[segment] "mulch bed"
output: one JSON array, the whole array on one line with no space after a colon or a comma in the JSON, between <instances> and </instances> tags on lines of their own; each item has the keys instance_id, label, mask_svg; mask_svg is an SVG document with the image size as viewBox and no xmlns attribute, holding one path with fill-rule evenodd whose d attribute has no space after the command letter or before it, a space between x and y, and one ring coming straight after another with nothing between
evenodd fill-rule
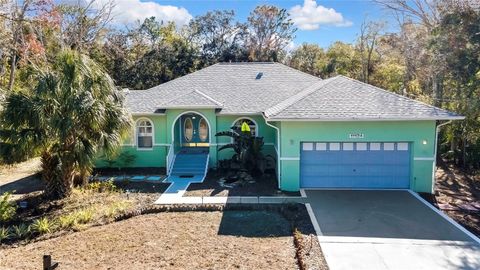
<instances>
[{"instance_id":1,"label":"mulch bed","mask_svg":"<svg viewBox=\"0 0 480 270\"><path fill-rule=\"evenodd\" d=\"M248 183L241 186L236 186L232 188L222 187L217 181L224 175L222 175L214 171L210 171L203 183L194 183L189 186L184 196L260 196L300 196L300 192L286 192L278 189L278 183L275 177L266 175L262 177L254 177L256 183Z\"/></svg>"},{"instance_id":2,"label":"mulch bed","mask_svg":"<svg viewBox=\"0 0 480 270\"><path fill-rule=\"evenodd\" d=\"M166 174L166 170L164 167L160 168L154 167L141 167L143 168L137 167L139 168L95 168L93 171L92 175L109 176L130 175L164 175Z\"/></svg>"},{"instance_id":3,"label":"mulch bed","mask_svg":"<svg viewBox=\"0 0 480 270\"><path fill-rule=\"evenodd\" d=\"M436 179L435 194L419 194L425 199L444 212L450 217L459 223L471 232L480 238L480 210L476 206L480 204L480 179L478 175L471 175L451 165L441 163L439 168L436 172Z\"/></svg>"}]
</instances>

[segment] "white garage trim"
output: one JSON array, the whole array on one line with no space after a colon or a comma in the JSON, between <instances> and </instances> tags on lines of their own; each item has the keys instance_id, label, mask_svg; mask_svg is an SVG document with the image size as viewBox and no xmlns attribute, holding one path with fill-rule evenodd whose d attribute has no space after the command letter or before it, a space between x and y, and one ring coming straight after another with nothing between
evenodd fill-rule
<instances>
[{"instance_id":1,"label":"white garage trim","mask_svg":"<svg viewBox=\"0 0 480 270\"><path fill-rule=\"evenodd\" d=\"M300 159L300 157L280 157L280 160L285 161L299 161Z\"/></svg>"},{"instance_id":2,"label":"white garage trim","mask_svg":"<svg viewBox=\"0 0 480 270\"><path fill-rule=\"evenodd\" d=\"M413 160L416 161L434 161L435 159L435 157L414 157Z\"/></svg>"}]
</instances>

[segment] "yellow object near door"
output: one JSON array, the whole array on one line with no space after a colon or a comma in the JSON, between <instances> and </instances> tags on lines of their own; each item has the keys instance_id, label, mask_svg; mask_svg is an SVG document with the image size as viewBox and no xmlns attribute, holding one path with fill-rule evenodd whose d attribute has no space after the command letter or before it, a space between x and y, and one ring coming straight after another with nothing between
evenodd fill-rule
<instances>
[{"instance_id":1,"label":"yellow object near door","mask_svg":"<svg viewBox=\"0 0 480 270\"><path fill-rule=\"evenodd\" d=\"M243 122L241 127L241 131L244 132L251 132L250 127L246 122Z\"/></svg>"}]
</instances>

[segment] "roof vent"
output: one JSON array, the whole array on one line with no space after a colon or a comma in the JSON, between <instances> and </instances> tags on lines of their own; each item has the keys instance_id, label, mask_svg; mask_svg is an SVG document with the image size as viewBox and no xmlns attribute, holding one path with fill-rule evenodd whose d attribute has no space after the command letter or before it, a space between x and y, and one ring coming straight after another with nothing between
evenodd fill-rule
<instances>
[{"instance_id":1,"label":"roof vent","mask_svg":"<svg viewBox=\"0 0 480 270\"><path fill-rule=\"evenodd\" d=\"M263 75L263 73L261 72L259 72L256 77L256 80L262 79L261 78Z\"/></svg>"}]
</instances>

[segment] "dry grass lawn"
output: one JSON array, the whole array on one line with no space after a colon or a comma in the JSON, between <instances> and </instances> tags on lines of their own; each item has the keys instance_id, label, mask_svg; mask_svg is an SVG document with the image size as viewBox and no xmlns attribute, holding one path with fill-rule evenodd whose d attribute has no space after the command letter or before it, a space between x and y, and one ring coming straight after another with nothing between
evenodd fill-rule
<instances>
[{"instance_id":1,"label":"dry grass lawn","mask_svg":"<svg viewBox=\"0 0 480 270\"><path fill-rule=\"evenodd\" d=\"M0 269L41 269L42 254L51 254L53 259L61 264L58 269L252 269L297 269L290 223L277 213L261 211L226 211L224 212L194 212L174 213L170 212L139 216L123 221L92 228L79 232L14 248L0 249Z\"/></svg>"}]
</instances>

